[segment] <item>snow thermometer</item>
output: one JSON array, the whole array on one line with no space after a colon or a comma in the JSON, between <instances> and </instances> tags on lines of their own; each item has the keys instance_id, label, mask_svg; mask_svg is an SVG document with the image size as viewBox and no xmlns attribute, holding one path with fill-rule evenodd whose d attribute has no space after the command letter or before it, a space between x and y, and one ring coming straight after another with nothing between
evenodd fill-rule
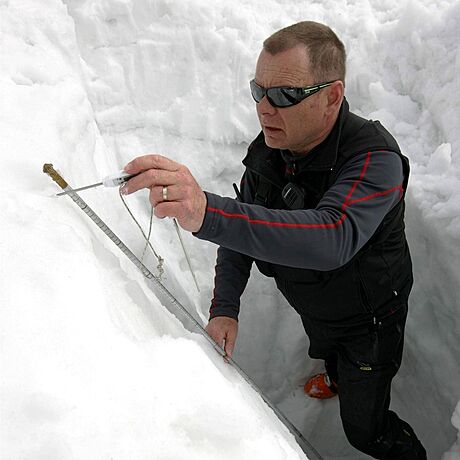
<instances>
[{"instance_id":1,"label":"snow thermometer","mask_svg":"<svg viewBox=\"0 0 460 460\"><path fill-rule=\"evenodd\" d=\"M109 175L102 179L102 181L97 183L78 188L65 191L57 194L57 196L68 194L72 192L76 192L97 187L102 185L106 187L117 187L122 185L138 174L129 174L122 170L114 174Z\"/></svg>"},{"instance_id":2,"label":"snow thermometer","mask_svg":"<svg viewBox=\"0 0 460 460\"><path fill-rule=\"evenodd\" d=\"M56 194L56 196L60 196L85 190L101 186L102 185L106 187L116 187L121 186L140 173L133 174L129 174L124 171L125 170L121 170L116 173L107 176L100 182L74 189L66 190L62 192ZM179 226L175 217L173 220L174 226L187 262L190 271L196 287L198 292L200 292L200 289L194 271L192 267L191 261L185 246L183 239L181 235ZM135 217L130 213L133 219Z\"/></svg>"}]
</instances>

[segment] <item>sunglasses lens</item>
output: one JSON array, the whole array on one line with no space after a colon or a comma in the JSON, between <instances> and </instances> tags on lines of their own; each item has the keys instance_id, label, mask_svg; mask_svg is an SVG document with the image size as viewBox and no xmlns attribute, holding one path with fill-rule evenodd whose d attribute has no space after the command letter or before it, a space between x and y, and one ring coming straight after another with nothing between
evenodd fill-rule
<instances>
[{"instance_id":1,"label":"sunglasses lens","mask_svg":"<svg viewBox=\"0 0 460 460\"><path fill-rule=\"evenodd\" d=\"M272 88L267 90L267 96L270 102L273 105L277 107L288 107L297 104L302 100L299 97L298 88Z\"/></svg>"},{"instance_id":2,"label":"sunglasses lens","mask_svg":"<svg viewBox=\"0 0 460 460\"><path fill-rule=\"evenodd\" d=\"M260 87L253 79L250 83L250 88L253 99L258 103L262 100L265 94L264 88Z\"/></svg>"},{"instance_id":3,"label":"sunglasses lens","mask_svg":"<svg viewBox=\"0 0 460 460\"><path fill-rule=\"evenodd\" d=\"M250 83L251 94L256 103L259 103L263 98L266 95L269 102L272 106L282 108L289 107L299 103L309 95L302 92L302 89L298 88L280 87L266 89L258 85L255 80L251 80Z\"/></svg>"}]
</instances>

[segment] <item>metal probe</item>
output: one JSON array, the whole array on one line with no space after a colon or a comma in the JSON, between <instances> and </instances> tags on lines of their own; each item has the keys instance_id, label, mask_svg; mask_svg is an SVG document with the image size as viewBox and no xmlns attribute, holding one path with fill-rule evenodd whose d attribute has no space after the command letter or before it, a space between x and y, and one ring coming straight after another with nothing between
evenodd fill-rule
<instances>
[{"instance_id":1,"label":"metal probe","mask_svg":"<svg viewBox=\"0 0 460 460\"><path fill-rule=\"evenodd\" d=\"M114 187L121 186L132 178L138 174L129 174L122 170L117 173L106 176L102 181L97 183L78 188L61 192L55 195L59 196L68 194L72 192L76 192L88 189L97 187L103 185L106 187Z\"/></svg>"}]
</instances>

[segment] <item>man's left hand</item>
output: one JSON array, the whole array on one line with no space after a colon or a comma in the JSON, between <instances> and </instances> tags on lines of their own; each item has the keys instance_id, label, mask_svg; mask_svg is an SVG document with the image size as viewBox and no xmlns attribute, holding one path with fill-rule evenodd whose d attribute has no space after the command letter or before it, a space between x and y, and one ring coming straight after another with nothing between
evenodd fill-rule
<instances>
[{"instance_id":1,"label":"man's left hand","mask_svg":"<svg viewBox=\"0 0 460 460\"><path fill-rule=\"evenodd\" d=\"M190 172L185 166L160 155L146 155L133 159L124 169L126 173L138 175L127 182L122 189L122 194L130 194L144 188L150 189L150 202L155 209L154 213L158 218L175 217L183 229L192 232L200 231L204 219L207 203L206 196Z\"/></svg>"}]
</instances>

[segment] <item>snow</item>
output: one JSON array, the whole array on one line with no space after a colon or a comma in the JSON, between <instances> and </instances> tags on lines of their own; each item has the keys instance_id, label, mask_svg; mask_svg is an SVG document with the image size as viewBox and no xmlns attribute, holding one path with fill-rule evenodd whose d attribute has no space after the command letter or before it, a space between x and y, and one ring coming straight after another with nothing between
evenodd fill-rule
<instances>
[{"instance_id":1,"label":"snow","mask_svg":"<svg viewBox=\"0 0 460 460\"><path fill-rule=\"evenodd\" d=\"M415 277L403 365L394 383L392 407L413 425L428 449L429 459L460 460L460 269L460 177L458 111L460 104L460 3L454 0L373 1L369 0L306 2L282 0L223 1L119 0L0 0L0 138L3 173L0 247L1 457L7 459L181 459L298 459L306 457L282 423L247 384L142 276L68 197L55 198L58 187L41 172L44 163L53 163L73 187L90 184L117 170L136 155L157 151L187 164L204 189L233 197L232 182L239 180L246 147L259 130L248 85L262 41L276 29L306 18L331 25L348 49L347 96L353 111L381 121L394 133L411 161L412 173L407 202L407 233L413 256ZM297 317L272 285L254 271L244 297L235 359L326 458L367 459L348 445L341 427L336 399L322 402L305 398L302 388L307 377L321 368L321 363L305 358L308 343ZM197 319L205 323L212 290L215 247L183 234L202 292L197 293L172 222L154 220L152 244L165 260L166 284ZM112 188L82 192L82 197L138 256L144 248L143 239ZM127 199L130 207L146 229L150 213L145 192ZM155 273L156 261L150 254L145 262Z\"/></svg>"}]
</instances>

